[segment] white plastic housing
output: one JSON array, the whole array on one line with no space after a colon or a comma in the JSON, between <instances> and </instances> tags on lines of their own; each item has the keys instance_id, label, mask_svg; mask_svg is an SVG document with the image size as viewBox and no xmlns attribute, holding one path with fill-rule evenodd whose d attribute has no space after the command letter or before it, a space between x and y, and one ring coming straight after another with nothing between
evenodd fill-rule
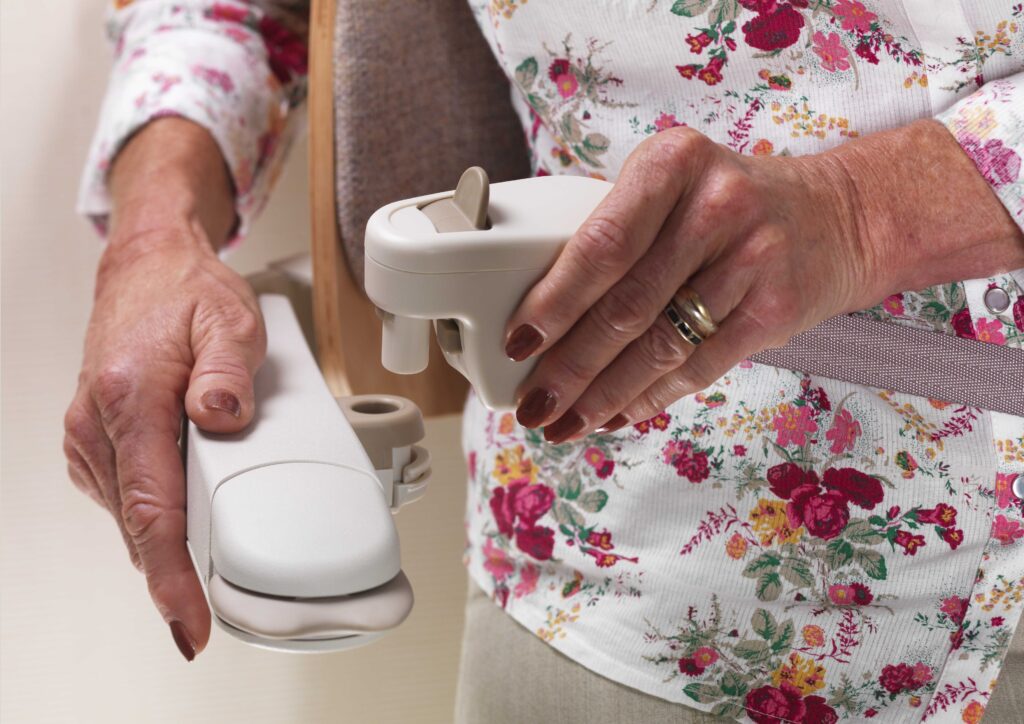
<instances>
[{"instance_id":1,"label":"white plastic housing","mask_svg":"<svg viewBox=\"0 0 1024 724\"><path fill-rule=\"evenodd\" d=\"M529 288L550 268L562 247L612 187L608 182L583 177L549 176L494 184L490 185L489 229L439 233L421 208L432 201L453 196L451 191L392 203L376 211L367 224L365 243L365 283L368 296L381 309L399 319L456 320L456 332L439 337L447 361L468 378L482 402L491 409L514 407L517 388L532 368L535 361L512 362L504 352L505 324ZM399 374L413 368L402 356L387 350L404 350L421 344L418 337L395 339L411 329L403 324L384 325L384 366Z\"/></svg>"}]
</instances>

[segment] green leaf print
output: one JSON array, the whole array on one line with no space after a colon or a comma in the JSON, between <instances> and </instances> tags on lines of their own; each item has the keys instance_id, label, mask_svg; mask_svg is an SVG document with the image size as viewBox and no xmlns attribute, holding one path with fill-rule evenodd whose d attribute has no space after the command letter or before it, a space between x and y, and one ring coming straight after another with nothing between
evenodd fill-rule
<instances>
[{"instance_id":1,"label":"green leaf print","mask_svg":"<svg viewBox=\"0 0 1024 724\"><path fill-rule=\"evenodd\" d=\"M759 600L768 601L773 601L777 599L781 593L782 587L778 573L770 572L762 575L758 580L756 588L756 594Z\"/></svg>"},{"instance_id":2,"label":"green leaf print","mask_svg":"<svg viewBox=\"0 0 1024 724\"><path fill-rule=\"evenodd\" d=\"M809 587L814 585L814 578L806 562L799 559L792 558L786 560L782 565L779 572L788 582L797 587Z\"/></svg>"},{"instance_id":3,"label":"green leaf print","mask_svg":"<svg viewBox=\"0 0 1024 724\"><path fill-rule=\"evenodd\" d=\"M743 576L749 578L756 578L766 572L779 566L781 561L779 557L770 552L766 552L749 563L742 572Z\"/></svg>"},{"instance_id":4,"label":"green leaf print","mask_svg":"<svg viewBox=\"0 0 1024 724\"><path fill-rule=\"evenodd\" d=\"M776 635L778 628L777 622L772 614L765 609L757 609L752 616L751 620L752 630L766 640L771 640Z\"/></svg>"},{"instance_id":5,"label":"green leaf print","mask_svg":"<svg viewBox=\"0 0 1024 724\"><path fill-rule=\"evenodd\" d=\"M570 528L582 528L587 524L582 514L577 511L573 505L563 501L556 501L553 507L553 512L556 522Z\"/></svg>"},{"instance_id":6,"label":"green leaf print","mask_svg":"<svg viewBox=\"0 0 1024 724\"><path fill-rule=\"evenodd\" d=\"M844 567L853 560L854 548L849 542L841 538L837 538L830 542L826 547L823 558L827 565L833 569L838 569Z\"/></svg>"},{"instance_id":7,"label":"green leaf print","mask_svg":"<svg viewBox=\"0 0 1024 724\"><path fill-rule=\"evenodd\" d=\"M559 485L558 492L559 497L569 500L574 500L579 497L582 489L581 480L579 474L571 474Z\"/></svg>"},{"instance_id":8,"label":"green leaf print","mask_svg":"<svg viewBox=\"0 0 1024 724\"><path fill-rule=\"evenodd\" d=\"M602 490L591 490L581 496L578 502L579 507L587 512L596 513L602 510L608 501L608 496L606 492Z\"/></svg>"},{"instance_id":9,"label":"green leaf print","mask_svg":"<svg viewBox=\"0 0 1024 724\"><path fill-rule=\"evenodd\" d=\"M769 645L767 641L757 640L742 640L734 646L733 650L736 655L749 661L755 663L770 656Z\"/></svg>"},{"instance_id":10,"label":"green leaf print","mask_svg":"<svg viewBox=\"0 0 1024 724\"><path fill-rule=\"evenodd\" d=\"M733 671L727 671L722 677L720 683L720 687L723 693L729 696L742 696L748 689L747 681L739 674Z\"/></svg>"},{"instance_id":11,"label":"green leaf print","mask_svg":"<svg viewBox=\"0 0 1024 724\"><path fill-rule=\"evenodd\" d=\"M843 535L851 541L855 543L870 545L877 544L883 542L884 536L876 531L868 520L860 519L851 519L844 530Z\"/></svg>"},{"instance_id":12,"label":"green leaf print","mask_svg":"<svg viewBox=\"0 0 1024 724\"><path fill-rule=\"evenodd\" d=\"M538 73L538 61L533 57L528 57L519 64L515 70L515 77L516 83L524 89L528 89L533 85Z\"/></svg>"},{"instance_id":13,"label":"green leaf print","mask_svg":"<svg viewBox=\"0 0 1024 724\"><path fill-rule=\"evenodd\" d=\"M788 650L792 645L795 634L795 627L792 620L786 620L781 625L771 645L773 653L780 653Z\"/></svg>"},{"instance_id":14,"label":"green leaf print","mask_svg":"<svg viewBox=\"0 0 1024 724\"><path fill-rule=\"evenodd\" d=\"M710 14L710 22L712 26L715 26L726 23L734 19L738 16L740 8L737 0L720 0ZM723 33L729 34L734 28L723 28Z\"/></svg>"},{"instance_id":15,"label":"green leaf print","mask_svg":"<svg viewBox=\"0 0 1024 724\"><path fill-rule=\"evenodd\" d=\"M712 0L675 0L670 11L674 14L685 17L696 17L705 13L711 6Z\"/></svg>"},{"instance_id":16,"label":"green leaf print","mask_svg":"<svg viewBox=\"0 0 1024 724\"><path fill-rule=\"evenodd\" d=\"M609 138L601 133L591 132L586 135L583 140L583 146L589 151L599 154L607 152L611 142Z\"/></svg>"},{"instance_id":17,"label":"green leaf print","mask_svg":"<svg viewBox=\"0 0 1024 724\"><path fill-rule=\"evenodd\" d=\"M720 688L716 685L698 682L694 682L684 687L684 693L692 699L700 703L710 703L721 698L722 694Z\"/></svg>"},{"instance_id":18,"label":"green leaf print","mask_svg":"<svg viewBox=\"0 0 1024 724\"><path fill-rule=\"evenodd\" d=\"M855 552L855 560L869 577L879 580L885 580L887 576L887 570L885 560L879 552L866 548L858 548Z\"/></svg>"}]
</instances>

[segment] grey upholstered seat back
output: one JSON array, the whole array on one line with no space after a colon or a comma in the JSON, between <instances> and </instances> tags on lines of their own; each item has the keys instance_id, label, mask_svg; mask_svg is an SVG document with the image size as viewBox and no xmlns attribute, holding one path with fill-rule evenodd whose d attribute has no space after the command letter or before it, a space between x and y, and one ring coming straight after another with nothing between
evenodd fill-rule
<instances>
[{"instance_id":1,"label":"grey upholstered seat back","mask_svg":"<svg viewBox=\"0 0 1024 724\"><path fill-rule=\"evenodd\" d=\"M334 44L334 64L336 185L338 224L351 270L362 279L362 242L366 219L379 207L394 200L453 188L461 172L470 165L482 165L494 181L523 177L529 173L523 133L509 102L509 85L472 17L466 0L340 0L337 5Z\"/></svg>"}]
</instances>

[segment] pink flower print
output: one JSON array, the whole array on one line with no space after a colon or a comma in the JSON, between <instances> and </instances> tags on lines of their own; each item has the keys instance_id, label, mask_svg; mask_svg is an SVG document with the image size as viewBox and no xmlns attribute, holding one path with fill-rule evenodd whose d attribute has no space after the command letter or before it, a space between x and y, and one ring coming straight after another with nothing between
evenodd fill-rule
<instances>
[{"instance_id":1,"label":"pink flower print","mask_svg":"<svg viewBox=\"0 0 1024 724\"><path fill-rule=\"evenodd\" d=\"M842 72L850 69L849 54L843 45L839 35L835 33L825 34L819 31L813 34L813 52L820 57L823 69L829 72Z\"/></svg>"},{"instance_id":2,"label":"pink flower print","mask_svg":"<svg viewBox=\"0 0 1024 724\"><path fill-rule=\"evenodd\" d=\"M777 444L781 447L785 447L791 444L802 447L805 443L807 435L817 431L818 427L812 416L812 412L809 406L796 406L784 403L779 406L779 414L773 419L773 425L777 432Z\"/></svg>"},{"instance_id":3,"label":"pink flower print","mask_svg":"<svg viewBox=\"0 0 1024 724\"><path fill-rule=\"evenodd\" d=\"M654 121L654 126L657 133L668 129L686 125L678 120L675 115L662 112Z\"/></svg>"},{"instance_id":4,"label":"pink flower print","mask_svg":"<svg viewBox=\"0 0 1024 724\"><path fill-rule=\"evenodd\" d=\"M1024 293L1017 300L1013 306L1013 316L1016 327L1021 331L1024 332Z\"/></svg>"},{"instance_id":5,"label":"pink flower print","mask_svg":"<svg viewBox=\"0 0 1024 724\"><path fill-rule=\"evenodd\" d=\"M671 419L671 415L664 411L649 419L634 424L633 426L642 436L653 430L657 430L662 431L666 430Z\"/></svg>"},{"instance_id":6,"label":"pink flower print","mask_svg":"<svg viewBox=\"0 0 1024 724\"><path fill-rule=\"evenodd\" d=\"M839 454L853 449L857 438L861 436L862 430L860 423L854 419L848 410L843 409L840 414L834 417L832 426L826 434L826 439L831 440L832 444L830 449L833 454Z\"/></svg>"},{"instance_id":7,"label":"pink flower print","mask_svg":"<svg viewBox=\"0 0 1024 724\"><path fill-rule=\"evenodd\" d=\"M483 549L484 558L483 567L494 577L496 581L501 582L514 572L515 566L507 556L503 550L494 544L492 538L487 538L484 544Z\"/></svg>"},{"instance_id":8,"label":"pink flower print","mask_svg":"<svg viewBox=\"0 0 1024 724\"><path fill-rule=\"evenodd\" d=\"M1011 520L1000 514L996 516L993 524L992 535L995 538L1003 545L1011 545L1024 536L1024 529L1018 521Z\"/></svg>"},{"instance_id":9,"label":"pink flower print","mask_svg":"<svg viewBox=\"0 0 1024 724\"><path fill-rule=\"evenodd\" d=\"M736 456L741 457L745 456L747 452L747 448L743 445L738 444L733 446L733 454Z\"/></svg>"},{"instance_id":10,"label":"pink flower print","mask_svg":"<svg viewBox=\"0 0 1024 724\"><path fill-rule=\"evenodd\" d=\"M896 316L903 316L905 313L905 307L902 293L897 293L886 298L883 302L883 308L890 314Z\"/></svg>"},{"instance_id":11,"label":"pink flower print","mask_svg":"<svg viewBox=\"0 0 1024 724\"><path fill-rule=\"evenodd\" d=\"M467 457L467 467L469 476L472 480L476 478L477 468L477 455L476 451L470 451Z\"/></svg>"},{"instance_id":12,"label":"pink flower print","mask_svg":"<svg viewBox=\"0 0 1024 724\"><path fill-rule=\"evenodd\" d=\"M689 45L692 53L700 55L704 48L708 47L713 42L712 39L707 32L702 32L696 35L690 35L686 37L686 41Z\"/></svg>"},{"instance_id":13,"label":"pink flower print","mask_svg":"<svg viewBox=\"0 0 1024 724\"><path fill-rule=\"evenodd\" d=\"M585 451L583 456L585 461L595 469L599 468L605 461L605 455L598 447L591 447L586 450Z\"/></svg>"},{"instance_id":14,"label":"pink flower print","mask_svg":"<svg viewBox=\"0 0 1024 724\"><path fill-rule=\"evenodd\" d=\"M944 614L955 624L960 624L964 619L969 604L968 600L955 595L945 598L941 603L939 608L940 612Z\"/></svg>"},{"instance_id":15,"label":"pink flower print","mask_svg":"<svg viewBox=\"0 0 1024 724\"><path fill-rule=\"evenodd\" d=\"M828 587L828 597L834 604L842 606L850 605L854 605L854 589L848 585L834 584Z\"/></svg>"},{"instance_id":16,"label":"pink flower print","mask_svg":"<svg viewBox=\"0 0 1024 724\"><path fill-rule=\"evenodd\" d=\"M990 139L983 143L981 139L971 133L958 134L957 139L964 150L971 158L982 174L991 185L997 188L1001 186L1013 183L1019 178L1021 167L1021 158L1012 148L1006 147L1000 139Z\"/></svg>"},{"instance_id":17,"label":"pink flower print","mask_svg":"<svg viewBox=\"0 0 1024 724\"><path fill-rule=\"evenodd\" d=\"M917 514L917 518L918 522L935 524L944 528L952 528L956 526L957 510L953 507L944 503L940 503L934 508L924 509L920 509Z\"/></svg>"},{"instance_id":18,"label":"pink flower print","mask_svg":"<svg viewBox=\"0 0 1024 724\"><path fill-rule=\"evenodd\" d=\"M964 540L964 535L962 529L947 528L942 531L941 536L944 542L945 542L950 546L951 550L955 550Z\"/></svg>"},{"instance_id":19,"label":"pink flower print","mask_svg":"<svg viewBox=\"0 0 1024 724\"><path fill-rule=\"evenodd\" d=\"M930 667L919 661L913 666L911 678L911 688L915 689L928 683L932 679L933 673Z\"/></svg>"},{"instance_id":20,"label":"pink flower print","mask_svg":"<svg viewBox=\"0 0 1024 724\"><path fill-rule=\"evenodd\" d=\"M245 21L249 13L249 9L242 6L224 3L215 3L208 12L210 17L215 20L222 21L241 23Z\"/></svg>"},{"instance_id":21,"label":"pink flower print","mask_svg":"<svg viewBox=\"0 0 1024 724\"><path fill-rule=\"evenodd\" d=\"M230 77L226 73L215 68L200 65L196 65L191 68L192 75L201 79L211 85L218 88L225 93L231 93L234 89L234 84Z\"/></svg>"},{"instance_id":22,"label":"pink flower print","mask_svg":"<svg viewBox=\"0 0 1024 724\"><path fill-rule=\"evenodd\" d=\"M1003 617L997 617L992 618L990 622L993 627L997 627L1002 625L1005 622Z\"/></svg>"},{"instance_id":23,"label":"pink flower print","mask_svg":"<svg viewBox=\"0 0 1024 724\"><path fill-rule=\"evenodd\" d=\"M706 66L697 73L698 78L710 86L714 86L723 80L721 70L727 61L724 55L714 56Z\"/></svg>"},{"instance_id":24,"label":"pink flower print","mask_svg":"<svg viewBox=\"0 0 1024 724\"><path fill-rule=\"evenodd\" d=\"M551 508L555 497L552 489L539 483L520 488L516 491L513 504L513 508L521 524L527 527L533 527L538 519L548 512Z\"/></svg>"},{"instance_id":25,"label":"pink flower print","mask_svg":"<svg viewBox=\"0 0 1024 724\"><path fill-rule=\"evenodd\" d=\"M855 0L836 0L832 9L836 17L841 18L841 25L844 30L860 33L865 33L871 30L871 23L877 19L877 15L867 10L863 4Z\"/></svg>"},{"instance_id":26,"label":"pink flower print","mask_svg":"<svg viewBox=\"0 0 1024 724\"><path fill-rule=\"evenodd\" d=\"M271 17L265 15L260 19L258 29L263 40L267 52L269 64L274 75L282 83L286 83L294 76L305 76L307 72L307 47L302 37L294 33Z\"/></svg>"},{"instance_id":27,"label":"pink flower print","mask_svg":"<svg viewBox=\"0 0 1024 724\"><path fill-rule=\"evenodd\" d=\"M576 92L579 86L578 81L572 71L570 63L568 59L556 59L551 64L548 71L549 77L555 84L558 93L564 98L572 97Z\"/></svg>"},{"instance_id":28,"label":"pink flower print","mask_svg":"<svg viewBox=\"0 0 1024 724\"><path fill-rule=\"evenodd\" d=\"M586 539L586 543L604 551L609 551L614 549L611 532L606 529L601 531L592 531Z\"/></svg>"},{"instance_id":29,"label":"pink flower print","mask_svg":"<svg viewBox=\"0 0 1024 724\"><path fill-rule=\"evenodd\" d=\"M1014 482L1018 477L1017 473L1012 474L1006 473L997 473L996 479L995 492L996 501L999 508L1004 509L1011 507L1016 501L1016 496L1012 493L1012 487Z\"/></svg>"},{"instance_id":30,"label":"pink flower print","mask_svg":"<svg viewBox=\"0 0 1024 724\"><path fill-rule=\"evenodd\" d=\"M536 589L540 573L539 569L532 564L527 564L521 569L519 581L514 588L513 591L515 598L521 598L534 592Z\"/></svg>"},{"instance_id":31,"label":"pink flower print","mask_svg":"<svg viewBox=\"0 0 1024 724\"><path fill-rule=\"evenodd\" d=\"M982 317L977 320L975 325L976 331L976 339L981 341L999 345L1005 345L1006 339L1002 329L1002 324L999 320Z\"/></svg>"},{"instance_id":32,"label":"pink flower print","mask_svg":"<svg viewBox=\"0 0 1024 724\"><path fill-rule=\"evenodd\" d=\"M713 648L706 646L697 649L693 654L694 661L702 668L706 668L714 664L718 659L718 654Z\"/></svg>"}]
</instances>

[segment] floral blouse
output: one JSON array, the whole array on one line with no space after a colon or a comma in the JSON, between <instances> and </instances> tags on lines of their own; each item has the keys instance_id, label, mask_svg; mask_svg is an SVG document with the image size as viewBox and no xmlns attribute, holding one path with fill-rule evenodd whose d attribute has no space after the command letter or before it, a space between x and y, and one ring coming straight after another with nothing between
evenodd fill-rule
<instances>
[{"instance_id":1,"label":"floral blouse","mask_svg":"<svg viewBox=\"0 0 1024 724\"><path fill-rule=\"evenodd\" d=\"M604 676L665 699L737 720L771 723L850 720L979 722L1024 606L1024 452L1024 419L744 362L710 387L627 429L554 447L505 412L488 412L471 394L463 420L469 479L466 562L472 578L514 618L570 658ZM509 78L538 174L571 173L614 179L628 153L647 135L688 124L742 154L814 154L864 134L935 116L949 128L1016 221L1024 227L1024 3L986 0L471 0L478 22ZM266 199L302 99L305 66L301 20L286 3L119 1L109 20L119 55L82 185L81 209L101 221L110 207L102 177L111 157L133 130L162 113L187 116L211 128L234 174L243 233ZM1024 350L1024 269L988 278L904 291L859 314Z\"/></svg>"}]
</instances>

